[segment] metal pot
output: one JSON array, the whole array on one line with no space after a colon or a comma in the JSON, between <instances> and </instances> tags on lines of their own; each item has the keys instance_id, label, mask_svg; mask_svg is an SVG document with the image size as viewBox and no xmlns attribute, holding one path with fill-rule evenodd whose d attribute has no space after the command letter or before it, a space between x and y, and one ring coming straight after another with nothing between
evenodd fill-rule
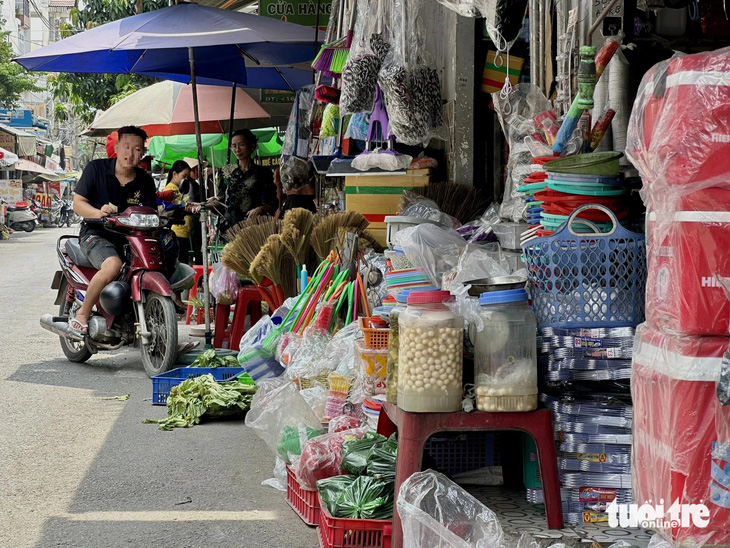
<instances>
[{"instance_id":1,"label":"metal pot","mask_svg":"<svg viewBox=\"0 0 730 548\"><path fill-rule=\"evenodd\" d=\"M482 293L525 288L527 282L527 278L522 276L504 276L500 277L488 278L469 281L464 283L471 285L468 294L473 297L479 297Z\"/></svg>"}]
</instances>

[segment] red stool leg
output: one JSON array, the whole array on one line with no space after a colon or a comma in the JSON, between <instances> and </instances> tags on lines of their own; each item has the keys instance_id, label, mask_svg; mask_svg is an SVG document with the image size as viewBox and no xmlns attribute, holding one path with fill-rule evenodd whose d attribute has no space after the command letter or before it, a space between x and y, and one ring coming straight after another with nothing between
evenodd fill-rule
<instances>
[{"instance_id":1,"label":"red stool leg","mask_svg":"<svg viewBox=\"0 0 730 548\"><path fill-rule=\"evenodd\" d=\"M240 350L240 341L244 331L246 315L250 304L246 296L239 294L234 313L230 336L229 348L233 350Z\"/></svg>"},{"instance_id":2,"label":"red stool leg","mask_svg":"<svg viewBox=\"0 0 730 548\"><path fill-rule=\"evenodd\" d=\"M197 289L199 280L202 275L202 267L196 265L193 267L195 270L194 283L192 287L189 292L189 300L197 296ZM188 304L186 312L185 325L190 325L193 308L192 304Z\"/></svg>"},{"instance_id":3,"label":"red stool leg","mask_svg":"<svg viewBox=\"0 0 730 548\"><path fill-rule=\"evenodd\" d=\"M214 348L222 348L227 339L230 340L230 332L228 328L228 321L230 313L230 305L217 304L216 306L215 323L213 344ZM229 349L230 347L230 341L229 343Z\"/></svg>"},{"instance_id":4,"label":"red stool leg","mask_svg":"<svg viewBox=\"0 0 730 548\"><path fill-rule=\"evenodd\" d=\"M559 476L557 466L554 433L552 423L552 417L550 411L540 411L533 413L533 421L528 422L525 426L525 431L531 435L536 443L546 513L548 528L553 529L560 529L564 526Z\"/></svg>"}]
</instances>

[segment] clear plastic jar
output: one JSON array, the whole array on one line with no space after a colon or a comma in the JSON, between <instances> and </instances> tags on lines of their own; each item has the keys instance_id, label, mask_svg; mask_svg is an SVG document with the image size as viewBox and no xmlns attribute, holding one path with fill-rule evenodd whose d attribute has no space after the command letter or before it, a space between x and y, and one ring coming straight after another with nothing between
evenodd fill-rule
<instances>
[{"instance_id":1,"label":"clear plastic jar","mask_svg":"<svg viewBox=\"0 0 730 548\"><path fill-rule=\"evenodd\" d=\"M461 410L463 357L463 319L451 312L444 303L451 296L446 290L445 291L413 292L408 296L407 307L398 317L399 331L399 345L397 403L402 410L413 412L452 412Z\"/></svg>"},{"instance_id":2,"label":"clear plastic jar","mask_svg":"<svg viewBox=\"0 0 730 548\"><path fill-rule=\"evenodd\" d=\"M388 403L397 404L398 361L399 343L399 316L406 308L407 290L398 294L397 299L397 304L390 310L390 327L388 349L386 381L386 400Z\"/></svg>"},{"instance_id":3,"label":"clear plastic jar","mask_svg":"<svg viewBox=\"0 0 730 548\"><path fill-rule=\"evenodd\" d=\"M512 290L483 293L480 298L480 316L484 326L483 331L476 331L475 327L470 327L470 337L474 343L475 351L475 378L477 401L477 409L484 411L528 411L536 409L538 389L537 381L536 318L528 305L528 296L524 289Z\"/></svg>"}]
</instances>

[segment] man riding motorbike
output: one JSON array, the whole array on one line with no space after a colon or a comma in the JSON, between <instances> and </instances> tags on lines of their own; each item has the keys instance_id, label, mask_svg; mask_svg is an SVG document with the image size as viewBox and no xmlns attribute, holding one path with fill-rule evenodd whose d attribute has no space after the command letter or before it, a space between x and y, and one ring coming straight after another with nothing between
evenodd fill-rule
<instances>
[{"instance_id":1,"label":"man riding motorbike","mask_svg":"<svg viewBox=\"0 0 730 548\"><path fill-rule=\"evenodd\" d=\"M87 165L75 189L73 205L75 212L83 218L103 218L115 213L120 213L132 206L157 207L156 190L152 177L137 166L145 152L146 132L139 127L127 126L118 130L119 139L115 147L117 158L95 159ZM125 242L124 238L95 225L83 222L80 231L80 247L88 259L98 271L91 279L82 305L74 317L69 318L69 326L72 331L82 335L86 333L91 312L103 289L117 277L122 267L122 247Z\"/></svg>"}]
</instances>

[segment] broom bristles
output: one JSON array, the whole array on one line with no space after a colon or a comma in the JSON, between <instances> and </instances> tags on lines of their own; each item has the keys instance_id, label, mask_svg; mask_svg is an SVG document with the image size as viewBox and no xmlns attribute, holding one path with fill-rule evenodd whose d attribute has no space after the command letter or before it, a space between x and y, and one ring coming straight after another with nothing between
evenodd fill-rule
<instances>
[{"instance_id":1,"label":"broom bristles","mask_svg":"<svg viewBox=\"0 0 730 548\"><path fill-rule=\"evenodd\" d=\"M340 228L348 228L355 232L359 232L365 230L369 224L362 214L354 211L344 211L322 218L312 231L311 238L311 244L321 261L338 245L338 232Z\"/></svg>"},{"instance_id":2,"label":"broom bristles","mask_svg":"<svg viewBox=\"0 0 730 548\"><path fill-rule=\"evenodd\" d=\"M476 218L484 212L489 205L490 201L479 188L459 183L437 183L430 185L412 188L411 193L429 199L436 203L442 212L455 218L463 224ZM401 199L399 206L400 211L410 203L405 194Z\"/></svg>"},{"instance_id":3,"label":"broom bristles","mask_svg":"<svg viewBox=\"0 0 730 548\"><path fill-rule=\"evenodd\" d=\"M294 258L297 264L301 264L305 263L310 241L311 232L314 226L315 218L311 212L303 208L295 208L286 213L281 226L281 241Z\"/></svg>"}]
</instances>

